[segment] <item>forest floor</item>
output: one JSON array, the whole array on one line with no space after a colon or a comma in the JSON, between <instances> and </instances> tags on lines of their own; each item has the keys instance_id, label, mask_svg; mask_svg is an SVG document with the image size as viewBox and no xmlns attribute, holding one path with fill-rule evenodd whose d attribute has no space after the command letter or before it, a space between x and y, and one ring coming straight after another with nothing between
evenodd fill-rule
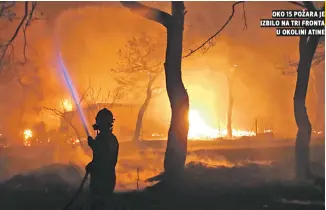
<instances>
[{"instance_id":1,"label":"forest floor","mask_svg":"<svg viewBox=\"0 0 326 210\"><path fill-rule=\"evenodd\" d=\"M155 209L181 210L214 209L232 210L237 209L241 210L270 209L281 210L279 209L290 210L294 209L303 210L325 209L324 200L325 193L323 189L319 189L310 183L300 184L287 182L287 183L276 182L272 183L258 184L250 186L239 186L235 185L231 186L212 185L208 185L199 181L207 178L203 176L196 179L188 177L185 185L181 192L167 191L154 187L139 191L116 193L109 202L111 210L132 210ZM63 208L75 192L75 189L59 183L51 184L41 184L31 178L24 180L21 186L16 186L15 189L2 188L0 191L0 209L7 210L21 210L26 209L41 210L58 210ZM70 209L87 209L87 190L79 196ZM205 173L215 173L208 169ZM198 165L196 170L200 169Z\"/></svg>"},{"instance_id":2,"label":"forest floor","mask_svg":"<svg viewBox=\"0 0 326 210\"><path fill-rule=\"evenodd\" d=\"M135 148L127 144L121 144L121 157L117 171L117 191L110 201L110 210L139 210L154 209L171 210L214 209L229 210L282 209L290 210L294 209L303 210L325 209L325 192L324 185L317 186L313 182L299 183L293 182L293 158L294 150L293 145L285 145L281 144L277 147L241 147L229 146L222 148L211 142L190 143L187 164L181 189L178 193L174 191L165 191L157 185L153 187L146 188L145 179L157 174L161 171L162 159L164 152L164 144L150 142L146 142L136 154ZM79 169L79 176L65 177L65 175L53 173L59 168L71 166L57 164L51 172L38 175L15 176L8 180L0 183L0 210L23 210L27 209L40 210L61 210L75 193L84 171ZM314 144L311 148L312 171L319 176L324 176L325 170L325 144ZM71 209L86 209L88 198L87 189L78 198ZM141 168L140 190L136 191L136 168ZM77 171L69 169L71 175Z\"/></svg>"}]
</instances>

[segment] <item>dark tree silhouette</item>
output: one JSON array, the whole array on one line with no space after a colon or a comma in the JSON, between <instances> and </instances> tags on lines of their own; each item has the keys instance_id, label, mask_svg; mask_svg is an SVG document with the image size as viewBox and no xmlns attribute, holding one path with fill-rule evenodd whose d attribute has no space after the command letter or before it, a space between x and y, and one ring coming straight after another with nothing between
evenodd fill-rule
<instances>
[{"instance_id":1,"label":"dark tree silhouette","mask_svg":"<svg viewBox=\"0 0 326 210\"><path fill-rule=\"evenodd\" d=\"M142 126L143 118L151 99L152 99L153 95L153 92L157 89L156 87L152 87L156 79L159 75L157 72L154 76L150 73L149 72L149 77L146 90L146 96L145 100L140 109L138 113L136 124L136 126L132 141L138 141L140 136Z\"/></svg>"},{"instance_id":2,"label":"dark tree silhouette","mask_svg":"<svg viewBox=\"0 0 326 210\"><path fill-rule=\"evenodd\" d=\"M296 178L299 180L304 180L310 178L309 163L309 147L311 136L312 129L306 107L306 98L309 80L310 72L311 67L318 64L323 61L323 57L324 51L316 52L321 36L301 36L299 39L299 61L297 65L297 79L294 96L293 98L294 102L294 113L295 119L298 129L296 138L295 149L295 158L296 162L295 166ZM309 10L318 10L311 1L307 1L302 4L297 2L289 2L293 4ZM325 11L325 5L319 10L321 11ZM292 62L292 65L296 66L296 62Z\"/></svg>"},{"instance_id":3,"label":"dark tree silhouette","mask_svg":"<svg viewBox=\"0 0 326 210\"><path fill-rule=\"evenodd\" d=\"M321 36L301 36L299 40L299 62L297 68L297 79L294 97L294 110L295 118L298 129L296 139L295 151L296 163L296 175L297 179L301 180L309 178L309 147L311 135L312 130L310 121L307 113L306 106L306 97L311 65ZM313 10L317 10L312 2L303 2L306 9ZM322 11L324 10L325 6L323 6Z\"/></svg>"},{"instance_id":4,"label":"dark tree silhouette","mask_svg":"<svg viewBox=\"0 0 326 210\"><path fill-rule=\"evenodd\" d=\"M158 49L159 45L156 40L143 32L139 37L135 37L128 41L126 45L124 50L119 50L119 56L122 61L118 63L118 67L112 70L116 75L118 84L122 85L123 87L128 88L129 92L134 92L138 98L140 93L146 93L145 99L139 110L134 133L132 140L135 142L139 140L143 122L143 118L149 104L152 98L155 94L161 90L160 86L154 85L154 84L163 71L161 64L162 62L158 61L157 54Z\"/></svg>"},{"instance_id":5,"label":"dark tree silhouette","mask_svg":"<svg viewBox=\"0 0 326 210\"><path fill-rule=\"evenodd\" d=\"M154 21L164 26L167 30L167 44L165 61L164 65L165 69L166 83L166 88L170 103L172 113L170 126L169 130L164 162L164 180L171 186L176 186L179 184L180 176L184 168L187 150L187 139L189 127L188 112L189 114L189 100L187 92L182 81L181 66L184 19L185 11L184 2L171 2L172 14L169 14L160 10L143 5L137 2L121 2L121 4L137 14Z\"/></svg>"}]
</instances>

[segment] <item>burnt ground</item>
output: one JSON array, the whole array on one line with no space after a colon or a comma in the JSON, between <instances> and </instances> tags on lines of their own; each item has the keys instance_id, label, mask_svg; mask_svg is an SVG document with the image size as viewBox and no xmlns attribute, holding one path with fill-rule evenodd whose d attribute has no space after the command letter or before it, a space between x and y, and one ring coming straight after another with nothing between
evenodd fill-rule
<instances>
[{"instance_id":1,"label":"burnt ground","mask_svg":"<svg viewBox=\"0 0 326 210\"><path fill-rule=\"evenodd\" d=\"M207 146L199 145L189 151L188 155L195 155L212 159L223 156L228 161L233 163L242 162L231 167L221 166L212 166L195 162L188 163L180 192L164 190L160 187L153 187L140 191L116 192L110 201L110 209L130 210L157 209L188 209L214 209L231 210L280 209L289 210L293 209L304 210L325 209L324 202L325 195L324 182L312 183L296 183L291 180L292 163L294 151L291 145L282 145L278 147L258 148L240 148L232 149L228 147L219 149L212 146L208 151ZM54 174L49 174L41 177L31 176L15 176L8 181L0 184L0 210L21 210L26 209L41 210L61 210L76 192L76 188L61 177ZM324 143L311 146L313 170L320 176L324 175L325 157ZM87 199L87 188L78 198L71 209L86 209ZM259 161L267 161L271 163L260 164ZM121 154L130 150L129 145Z\"/></svg>"},{"instance_id":2,"label":"burnt ground","mask_svg":"<svg viewBox=\"0 0 326 210\"><path fill-rule=\"evenodd\" d=\"M166 191L159 189L147 189L143 191L136 192L116 193L110 201L111 205L109 209L131 210L154 209L208 209L237 209L241 210L268 209L273 209L277 210L282 209L296 209L305 210L324 209L324 192L319 190L311 184L272 183L246 187L240 186L200 185L200 183L193 180L189 181L184 187L183 192L177 193L173 191ZM36 210L47 209L62 209L75 192L72 187L70 188L63 184L42 184L42 186L35 180L28 180L25 187L19 187L16 189L1 189L0 197L1 195L0 208L5 210L32 209ZM87 192L83 192L70 209L86 209L87 197ZM284 200L293 201L298 199L301 203L296 202L288 203ZM304 203L308 201L313 203ZM205 177L200 178L205 180Z\"/></svg>"}]
</instances>

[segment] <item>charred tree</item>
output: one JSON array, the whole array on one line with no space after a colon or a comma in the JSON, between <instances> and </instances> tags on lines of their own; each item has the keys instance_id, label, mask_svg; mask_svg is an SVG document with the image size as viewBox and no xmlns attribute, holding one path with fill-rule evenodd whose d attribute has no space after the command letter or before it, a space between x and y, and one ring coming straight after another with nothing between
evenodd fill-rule
<instances>
[{"instance_id":1,"label":"charred tree","mask_svg":"<svg viewBox=\"0 0 326 210\"><path fill-rule=\"evenodd\" d=\"M300 37L299 46L300 60L297 69L297 79L294 97L294 109L295 119L298 129L296 137L295 149L296 169L296 177L301 180L308 178L309 172L309 147L311 136L312 130L306 107L306 98L309 79L310 71L311 66L315 51L320 37L316 36L305 37Z\"/></svg>"},{"instance_id":2,"label":"charred tree","mask_svg":"<svg viewBox=\"0 0 326 210\"><path fill-rule=\"evenodd\" d=\"M298 129L296 137L295 150L295 159L296 161L295 166L296 178L299 180L304 180L308 178L310 174L309 169L309 148L312 130L306 107L306 99L307 91L309 80L310 71L313 60L320 38L320 36L301 36L299 42L299 61L297 69L297 78L295 91L294 98L294 109L295 119ZM312 2L303 2L307 9L312 10L316 10ZM325 6L321 9L324 10Z\"/></svg>"},{"instance_id":3,"label":"charred tree","mask_svg":"<svg viewBox=\"0 0 326 210\"><path fill-rule=\"evenodd\" d=\"M167 39L166 60L164 65L166 77L166 86L168 95L170 102L172 114L171 118L171 122L168 134L168 139L164 162L164 167L167 178L177 178L184 166L186 158L187 148L187 139L189 127L188 112L189 114L189 100L187 92L182 81L181 68L182 45L184 24L184 16L185 10L183 2L172 2L172 17L167 27Z\"/></svg>"},{"instance_id":4,"label":"charred tree","mask_svg":"<svg viewBox=\"0 0 326 210\"><path fill-rule=\"evenodd\" d=\"M135 141L133 142L139 141L139 139L142 127L143 122L143 118L149 104L152 97L153 91L152 85L156 78L157 78L158 74L153 77L150 74L149 77L150 77L147 85L146 96L146 98L140 109L138 113L136 124L136 128L134 133L132 141Z\"/></svg>"},{"instance_id":5,"label":"charred tree","mask_svg":"<svg viewBox=\"0 0 326 210\"><path fill-rule=\"evenodd\" d=\"M187 146L187 139L189 127L188 112L189 114L189 100L187 92L183 84L181 70L182 47L185 11L184 2L171 2L172 10L172 15L168 14L160 10L149 7L136 2L121 2L121 4L133 11L150 20L156 21L164 26L167 30L167 43L165 63L164 62L166 81L166 87L172 113L170 127L168 133L167 147L166 148L164 163L164 180L171 185L176 185L184 168L186 158Z\"/></svg>"},{"instance_id":6,"label":"charred tree","mask_svg":"<svg viewBox=\"0 0 326 210\"><path fill-rule=\"evenodd\" d=\"M161 84L157 84L153 87L156 82L158 77L163 73L162 60L158 58L158 53L159 43L156 38L154 38L143 32L140 36L136 36L129 40L123 50L120 49L118 52L120 60L121 60L118 64L117 68L111 70L115 78L116 82L139 98L139 94L145 95L145 99L139 110L134 133L132 140L134 142L138 142L142 128L144 115L152 98L153 98L155 93L160 92L160 88Z\"/></svg>"}]
</instances>

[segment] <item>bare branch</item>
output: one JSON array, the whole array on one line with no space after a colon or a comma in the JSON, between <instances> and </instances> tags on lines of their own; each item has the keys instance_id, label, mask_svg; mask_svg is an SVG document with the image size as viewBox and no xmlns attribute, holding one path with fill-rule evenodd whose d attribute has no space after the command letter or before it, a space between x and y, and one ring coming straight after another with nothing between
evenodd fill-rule
<instances>
[{"instance_id":1,"label":"bare branch","mask_svg":"<svg viewBox=\"0 0 326 210\"><path fill-rule=\"evenodd\" d=\"M84 101L86 101L87 96L90 89L90 87L87 87L86 89L81 95L79 99L79 104L80 104Z\"/></svg>"},{"instance_id":2,"label":"bare branch","mask_svg":"<svg viewBox=\"0 0 326 210\"><path fill-rule=\"evenodd\" d=\"M0 3L1 3L0 12L0 17L4 17L10 21L11 22L15 16L16 15L15 13L11 11L12 7L14 7L16 3L17 2L9 2L3 1L1 2Z\"/></svg>"},{"instance_id":3,"label":"bare branch","mask_svg":"<svg viewBox=\"0 0 326 210\"><path fill-rule=\"evenodd\" d=\"M158 9L147 6L144 5L136 1L120 1L121 4L125 7L129 9L130 11L135 13L145 18L156 22L161 24L166 27L167 27L170 21L171 17L169 14Z\"/></svg>"},{"instance_id":4,"label":"bare branch","mask_svg":"<svg viewBox=\"0 0 326 210\"><path fill-rule=\"evenodd\" d=\"M26 32L27 28L28 27L24 26L23 29L24 44L23 48L23 52L24 60L23 64L26 64L27 60L26 52L27 40L27 36Z\"/></svg>"},{"instance_id":5,"label":"bare branch","mask_svg":"<svg viewBox=\"0 0 326 210\"><path fill-rule=\"evenodd\" d=\"M247 27L247 23L246 14L245 7L245 3L241 4L243 5L243 15L244 25L243 29L245 29L246 31Z\"/></svg>"},{"instance_id":6,"label":"bare branch","mask_svg":"<svg viewBox=\"0 0 326 210\"><path fill-rule=\"evenodd\" d=\"M19 31L23 25L23 24L26 19L28 15L28 1L26 1L25 4L25 12L23 17L20 23L16 29L15 32L11 38L7 43L8 44L6 44L2 46L1 47L5 46L10 45L17 36L19 32Z\"/></svg>"},{"instance_id":7,"label":"bare branch","mask_svg":"<svg viewBox=\"0 0 326 210\"><path fill-rule=\"evenodd\" d=\"M181 58L185 58L188 57L199 50L200 49L205 48L206 45L212 42L213 39L227 26L233 17L235 13L235 6L242 3L243 3L244 5L245 1L237 1L239 2L235 2L232 6L232 10L231 14L228 19L220 29L215 33L199 46L193 50L190 50L190 52ZM210 46L205 49L206 52L210 47ZM246 20L245 23L246 25Z\"/></svg>"},{"instance_id":8,"label":"bare branch","mask_svg":"<svg viewBox=\"0 0 326 210\"><path fill-rule=\"evenodd\" d=\"M69 113L65 112L61 112L60 110L43 106L41 108L53 114L53 115L58 117L63 120L73 129L79 140L80 145L83 147L82 141L81 141L79 132L78 131L76 127L72 122L72 118L73 116L71 115L71 117L68 117L69 114L71 114L73 113L71 112Z\"/></svg>"},{"instance_id":9,"label":"bare branch","mask_svg":"<svg viewBox=\"0 0 326 210\"><path fill-rule=\"evenodd\" d=\"M37 2L32 2L32 7L30 12L29 13L28 19L26 20L25 25L26 26L23 26L24 43L23 50L24 61L23 64L26 64L27 60L26 52L27 42L27 36L26 32L28 27L31 23L35 8L36 8L37 4Z\"/></svg>"},{"instance_id":10,"label":"bare branch","mask_svg":"<svg viewBox=\"0 0 326 210\"><path fill-rule=\"evenodd\" d=\"M23 48L23 61L19 64L26 64L27 60L26 52L28 44L27 43L27 29L29 25L30 25L32 20L39 19L37 18L33 18L33 14L35 13L37 2L31 2L31 8L29 8L29 2L26 1L24 4L25 4L24 11L24 16L22 17L16 17L16 13L12 12L9 9L15 5L15 2L6 6L5 7L5 3L0 3L2 4L0 8L0 17L5 16L11 23L13 19L18 19L20 20L18 25L14 33L8 41L4 44L0 45L1 50L0 61L0 70L3 65L5 59L8 54L8 50L10 46L13 50L13 43L16 38L21 30L23 31L23 37L24 41ZM11 57L12 53L11 51L8 59L9 63L11 61ZM4 13L9 13L6 15L2 14Z\"/></svg>"},{"instance_id":11,"label":"bare branch","mask_svg":"<svg viewBox=\"0 0 326 210\"><path fill-rule=\"evenodd\" d=\"M155 76L155 80L163 71L163 63L158 58L158 50L161 46L159 42L154 38L144 33L139 36L134 37L128 41L124 49L119 51L118 53L121 61L118 64L117 68L110 70L114 73L113 76L118 84L133 93L137 92L140 88L140 92L145 90L147 86L143 84L150 82Z\"/></svg>"},{"instance_id":12,"label":"bare branch","mask_svg":"<svg viewBox=\"0 0 326 210\"><path fill-rule=\"evenodd\" d=\"M84 100L88 107L91 108L91 111L99 111L103 104L107 107L113 106L114 103L119 100L123 98L126 94L124 91L125 90L121 87L119 87L111 91L109 88L108 93L106 97L101 94L102 93L102 89L101 87L97 90L95 90L91 83L90 78L88 88L87 95L85 95L85 99ZM99 100L100 98L101 96L101 101ZM94 115L95 115L95 113L91 113ZM95 110L93 109L95 106Z\"/></svg>"},{"instance_id":13,"label":"bare branch","mask_svg":"<svg viewBox=\"0 0 326 210\"><path fill-rule=\"evenodd\" d=\"M13 41L14 41L23 25L23 24L25 21L28 15L28 3L30 2L26 1L25 4L24 16L23 17L16 29L14 34L13 35L5 45L1 45L0 47L4 49L2 49L2 54L0 58L0 67L5 56L8 49L9 45L11 45Z\"/></svg>"},{"instance_id":14,"label":"bare branch","mask_svg":"<svg viewBox=\"0 0 326 210\"><path fill-rule=\"evenodd\" d=\"M48 111L50 111L55 115L59 117L62 117L64 114L65 113L60 111L60 110L48 107L42 106L42 109L44 109Z\"/></svg>"}]
</instances>

